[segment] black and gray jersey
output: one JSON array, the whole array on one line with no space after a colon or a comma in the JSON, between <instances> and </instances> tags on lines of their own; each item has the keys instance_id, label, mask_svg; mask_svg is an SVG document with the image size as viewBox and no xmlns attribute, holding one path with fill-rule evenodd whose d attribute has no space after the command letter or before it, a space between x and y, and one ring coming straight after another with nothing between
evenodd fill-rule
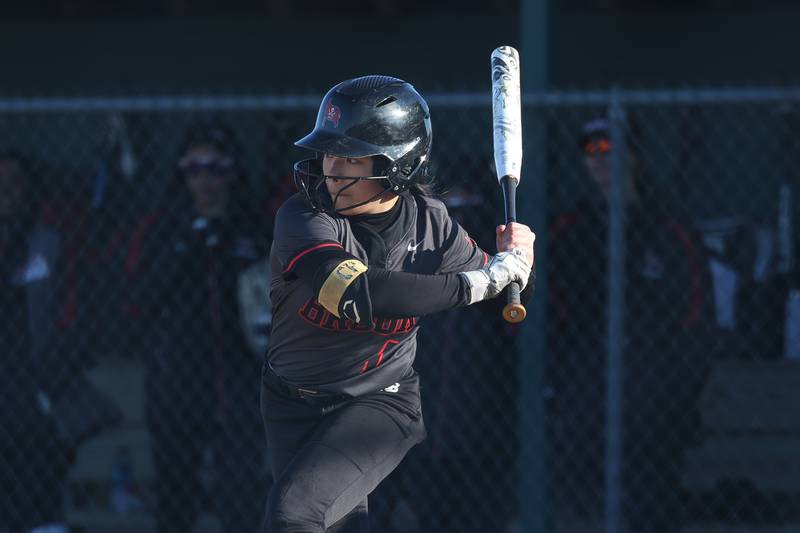
<instances>
[{"instance_id":1,"label":"black and gray jersey","mask_svg":"<svg viewBox=\"0 0 800 533\"><path fill-rule=\"evenodd\" d=\"M273 273L270 292L273 309L273 322L267 359L274 372L293 385L326 392L357 395L391 386L409 372L414 360L419 317L373 317L371 323L356 322L334 314L319 302L310 283L292 274L300 265L322 251L342 250L366 265L416 274L449 274L478 269L486 265L489 257L449 215L443 202L429 197L407 193L401 196L402 214L395 220L387 241L366 239L349 218L311 211L298 193L290 198L279 210L276 217L274 239L270 259Z\"/></svg>"}]
</instances>

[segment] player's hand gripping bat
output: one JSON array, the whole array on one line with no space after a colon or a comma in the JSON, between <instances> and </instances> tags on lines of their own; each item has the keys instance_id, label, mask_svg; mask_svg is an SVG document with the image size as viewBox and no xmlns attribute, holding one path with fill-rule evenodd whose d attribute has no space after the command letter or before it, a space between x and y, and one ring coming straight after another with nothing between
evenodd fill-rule
<instances>
[{"instance_id":1,"label":"player's hand gripping bat","mask_svg":"<svg viewBox=\"0 0 800 533\"><path fill-rule=\"evenodd\" d=\"M498 181L504 193L505 216L506 224L516 221L516 209L515 192L521 178L522 144L520 80L519 55L516 49L510 46L497 47L492 53L491 59L494 157ZM505 320L512 323L522 322L526 315L526 309L520 302L520 285L513 281L508 287L508 302L502 313Z\"/></svg>"}]
</instances>

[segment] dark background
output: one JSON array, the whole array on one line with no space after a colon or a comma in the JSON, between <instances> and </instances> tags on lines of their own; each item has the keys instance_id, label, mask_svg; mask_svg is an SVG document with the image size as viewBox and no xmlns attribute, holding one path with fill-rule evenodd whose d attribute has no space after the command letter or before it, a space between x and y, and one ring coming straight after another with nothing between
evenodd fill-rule
<instances>
[{"instance_id":1,"label":"dark background","mask_svg":"<svg viewBox=\"0 0 800 533\"><path fill-rule=\"evenodd\" d=\"M483 67L489 51L503 42L519 46L521 35L520 2L507 0L488 2L447 0L434 2L385 0L332 2L244 0L224 1L150 0L127 4L94 0L6 1L0 7L0 60L4 66L1 94L10 96L118 94L273 93L306 91L316 93L347 77L370 73L386 73L410 79L425 92L442 89L485 89L489 79ZM800 6L789 0L754 1L570 0L550 3L548 76L551 87L564 88L607 86L613 82L629 86L669 86L711 84L789 83L798 80L796 60Z\"/></svg>"}]
</instances>

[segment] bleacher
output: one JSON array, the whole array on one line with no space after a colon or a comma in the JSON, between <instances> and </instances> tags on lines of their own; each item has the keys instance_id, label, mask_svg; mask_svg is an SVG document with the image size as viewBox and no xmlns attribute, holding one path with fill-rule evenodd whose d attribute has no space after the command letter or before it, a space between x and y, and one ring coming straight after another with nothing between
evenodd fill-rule
<instances>
[{"instance_id":1,"label":"bleacher","mask_svg":"<svg viewBox=\"0 0 800 533\"><path fill-rule=\"evenodd\" d=\"M118 427L89 439L78 450L74 464L69 474L65 501L67 518L70 524L81 529L83 533L147 533L155 530L155 522L152 513L154 503L151 488L154 481L154 475L149 436L145 423L144 404L144 365L138 361L119 358L108 358L88 372L89 380L118 405L125 416ZM195 525L194 533L217 533L221 531L219 521L212 514L201 514ZM130 484L126 487L115 487L115 475L119 475L119 463L122 456L130 466Z\"/></svg>"},{"instance_id":2,"label":"bleacher","mask_svg":"<svg viewBox=\"0 0 800 533\"><path fill-rule=\"evenodd\" d=\"M800 408L800 361L786 360L764 361L728 361L715 366L702 394L700 404L703 432L702 443L688 451L682 482L696 500L696 506L705 520L686 529L684 533L795 533L800 531ZM779 523L774 517L782 517Z\"/></svg>"}]
</instances>

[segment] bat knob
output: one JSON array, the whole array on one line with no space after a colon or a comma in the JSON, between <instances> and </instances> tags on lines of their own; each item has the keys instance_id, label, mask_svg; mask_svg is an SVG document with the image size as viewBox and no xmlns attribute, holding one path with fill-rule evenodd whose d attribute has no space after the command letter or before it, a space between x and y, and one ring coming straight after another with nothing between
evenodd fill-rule
<instances>
[{"instance_id":1,"label":"bat knob","mask_svg":"<svg viewBox=\"0 0 800 533\"><path fill-rule=\"evenodd\" d=\"M526 309L522 304L518 303L513 303L505 306L502 312L503 317L507 322L512 323L518 323L523 321L526 317Z\"/></svg>"}]
</instances>

